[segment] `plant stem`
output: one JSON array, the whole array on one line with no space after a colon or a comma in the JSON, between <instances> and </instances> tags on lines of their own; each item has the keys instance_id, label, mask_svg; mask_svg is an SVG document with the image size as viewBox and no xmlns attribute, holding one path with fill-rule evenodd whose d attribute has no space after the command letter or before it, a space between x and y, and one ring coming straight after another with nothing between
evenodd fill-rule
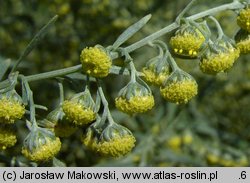
<instances>
[{"instance_id":1,"label":"plant stem","mask_svg":"<svg viewBox=\"0 0 250 183\"><path fill-rule=\"evenodd\" d=\"M98 92L101 98L102 104L103 102L104 109L103 116L105 116L105 118L108 117L108 121L110 125L111 124L115 123L110 112L108 105L108 101L107 101L102 88L101 85L100 81L98 80L96 80L96 81L98 85Z\"/></svg>"},{"instance_id":2,"label":"plant stem","mask_svg":"<svg viewBox=\"0 0 250 183\"><path fill-rule=\"evenodd\" d=\"M76 72L81 70L82 66L80 64L78 65L67 68L51 71L43 73L27 76L25 76L26 80L29 82L33 81L40 80L62 76Z\"/></svg>"},{"instance_id":3,"label":"plant stem","mask_svg":"<svg viewBox=\"0 0 250 183\"><path fill-rule=\"evenodd\" d=\"M131 71L131 82L136 82L136 75L137 71L134 65L133 61L130 61L129 63Z\"/></svg>"},{"instance_id":4,"label":"plant stem","mask_svg":"<svg viewBox=\"0 0 250 183\"><path fill-rule=\"evenodd\" d=\"M24 76L27 82L31 82L34 81L47 79L56 77L61 76L62 76L76 72L81 70L82 67L80 63L79 65L74 66L62 69L60 69L52 71L42 73L26 76ZM8 86L9 86L9 81L7 80L0 82L0 89L4 88Z\"/></svg>"},{"instance_id":5,"label":"plant stem","mask_svg":"<svg viewBox=\"0 0 250 183\"><path fill-rule=\"evenodd\" d=\"M96 81L98 85L98 91L101 98L101 100L103 104L104 108L106 108L107 107L108 109L108 101L106 100L101 84L100 82L97 78Z\"/></svg>"},{"instance_id":6,"label":"plant stem","mask_svg":"<svg viewBox=\"0 0 250 183\"><path fill-rule=\"evenodd\" d=\"M216 25L216 26L218 33L218 39L221 39L223 37L224 33L219 23L216 19L217 18L212 17L214 16L209 16L209 20L210 18Z\"/></svg>"},{"instance_id":7,"label":"plant stem","mask_svg":"<svg viewBox=\"0 0 250 183\"><path fill-rule=\"evenodd\" d=\"M35 110L35 106L33 98L33 93L29 86L28 82L25 77L26 76L21 75L20 77L22 81L24 84L24 86L26 90L28 98L30 110L30 120L32 124L32 129L34 129L38 128L38 126L36 122L35 113L36 115Z\"/></svg>"}]
</instances>

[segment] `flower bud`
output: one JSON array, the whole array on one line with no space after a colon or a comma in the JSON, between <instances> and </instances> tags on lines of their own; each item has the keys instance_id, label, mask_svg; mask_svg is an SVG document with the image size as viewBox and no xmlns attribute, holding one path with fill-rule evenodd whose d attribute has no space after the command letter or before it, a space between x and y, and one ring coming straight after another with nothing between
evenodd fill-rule
<instances>
[{"instance_id":1,"label":"flower bud","mask_svg":"<svg viewBox=\"0 0 250 183\"><path fill-rule=\"evenodd\" d=\"M180 150L182 144L181 139L181 137L177 135L174 136L169 139L168 138L167 145L168 147L173 150L176 151Z\"/></svg>"},{"instance_id":2,"label":"flower bud","mask_svg":"<svg viewBox=\"0 0 250 183\"><path fill-rule=\"evenodd\" d=\"M237 24L243 29L249 32L250 32L250 8L245 8L247 9L242 9L239 13L238 17L237 18Z\"/></svg>"},{"instance_id":3,"label":"flower bud","mask_svg":"<svg viewBox=\"0 0 250 183\"><path fill-rule=\"evenodd\" d=\"M15 122L17 120L22 118L25 113L25 108L23 104L22 105L22 100L20 96L17 94L15 90L13 90L5 93L1 93L0 96L0 123L10 124Z\"/></svg>"},{"instance_id":4,"label":"flower bud","mask_svg":"<svg viewBox=\"0 0 250 183\"><path fill-rule=\"evenodd\" d=\"M88 47L83 49L80 56L80 60L82 64L83 71L91 76L100 78L105 77L109 74L109 69L111 68L112 62L111 58L105 50L98 47Z\"/></svg>"},{"instance_id":5,"label":"flower bud","mask_svg":"<svg viewBox=\"0 0 250 183\"><path fill-rule=\"evenodd\" d=\"M176 31L175 36L171 37L170 41L170 45L172 48L175 54L192 58L196 58L202 46L205 41L205 37L204 36L198 28L189 24L184 24ZM202 28L202 26L198 26L201 28Z\"/></svg>"},{"instance_id":6,"label":"flower bud","mask_svg":"<svg viewBox=\"0 0 250 183\"><path fill-rule=\"evenodd\" d=\"M161 86L164 80L169 76L170 72L170 68L168 63L166 59L168 58L162 56L158 56L156 57L151 59L147 62L146 67L144 67L142 71L144 75L145 80L149 83L152 84L156 85Z\"/></svg>"},{"instance_id":7,"label":"flower bud","mask_svg":"<svg viewBox=\"0 0 250 183\"><path fill-rule=\"evenodd\" d=\"M95 104L88 89L87 88L84 92L77 94L72 98L69 100L64 101L62 105L63 111L65 113L66 119L75 124L80 126L88 124L95 120L96 116L95 112L94 111L94 106Z\"/></svg>"},{"instance_id":8,"label":"flower bud","mask_svg":"<svg viewBox=\"0 0 250 183\"><path fill-rule=\"evenodd\" d=\"M175 70L164 83L162 87L160 89L161 94L163 97L165 99L170 102L172 102L178 104L184 104L186 103L197 94L198 86L196 82L192 76L185 72L181 70Z\"/></svg>"},{"instance_id":9,"label":"flower bud","mask_svg":"<svg viewBox=\"0 0 250 183\"><path fill-rule=\"evenodd\" d=\"M22 150L22 154L27 158L31 160L31 161L40 162L51 160L60 150L61 146L61 143L59 138L55 136L53 132L45 128L41 128L39 127L34 130L31 130L31 131L25 139L24 142Z\"/></svg>"},{"instance_id":10,"label":"flower bud","mask_svg":"<svg viewBox=\"0 0 250 183\"><path fill-rule=\"evenodd\" d=\"M98 136L94 129L95 128L89 128L87 133L86 136L84 136L82 140L85 145L89 148L104 156L118 157L123 156L130 152L134 146L136 141L134 137L130 131L126 128L120 125L116 124L112 124L112 125L107 126L102 132L98 138Z\"/></svg>"},{"instance_id":11,"label":"flower bud","mask_svg":"<svg viewBox=\"0 0 250 183\"><path fill-rule=\"evenodd\" d=\"M232 67L234 63L237 59L239 56L240 51L234 47L234 46L228 38L224 38L226 39L219 40L215 42L210 43L204 53L201 57L200 67L201 71L207 74L216 74L220 72L224 72Z\"/></svg>"},{"instance_id":12,"label":"flower bud","mask_svg":"<svg viewBox=\"0 0 250 183\"><path fill-rule=\"evenodd\" d=\"M71 123L66 119L65 114L62 109L63 108L59 107L49 113L47 117L47 120L51 121L54 125L54 131L56 136L59 137L68 137L74 133L77 129L77 127L73 124Z\"/></svg>"},{"instance_id":13,"label":"flower bud","mask_svg":"<svg viewBox=\"0 0 250 183\"><path fill-rule=\"evenodd\" d=\"M16 144L17 140L16 134L13 128L1 124L0 127L0 151L13 146Z\"/></svg>"},{"instance_id":14,"label":"flower bud","mask_svg":"<svg viewBox=\"0 0 250 183\"><path fill-rule=\"evenodd\" d=\"M248 32L241 29L240 29L236 35L235 38L236 43L236 47L240 50L240 53L245 54L250 53L250 34Z\"/></svg>"},{"instance_id":15,"label":"flower bud","mask_svg":"<svg viewBox=\"0 0 250 183\"><path fill-rule=\"evenodd\" d=\"M118 95L118 96L115 100L115 104L117 108L123 112L130 114L130 115L134 113L143 113L151 109L154 105L154 98L149 87L142 85L137 82L129 82L125 87L121 89Z\"/></svg>"}]
</instances>

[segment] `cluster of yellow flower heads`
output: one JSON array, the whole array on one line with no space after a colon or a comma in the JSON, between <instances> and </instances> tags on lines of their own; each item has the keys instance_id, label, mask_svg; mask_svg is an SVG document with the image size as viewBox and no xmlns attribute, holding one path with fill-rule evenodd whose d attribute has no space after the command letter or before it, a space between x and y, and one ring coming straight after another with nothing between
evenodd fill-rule
<instances>
[{"instance_id":1,"label":"cluster of yellow flower heads","mask_svg":"<svg viewBox=\"0 0 250 183\"><path fill-rule=\"evenodd\" d=\"M170 40L170 45L173 51L178 55L185 56L191 58L197 57L200 61L200 67L201 71L207 74L215 74L226 71L231 68L239 56L240 52L243 53L247 53L250 47L248 43L249 41L248 32L243 38L242 34L242 30L237 36L238 40L236 47L233 41L225 36L226 35L221 36L221 34L213 43L210 39L210 32L204 28L201 24L196 23L196 25L191 25L187 22L176 31L175 35ZM238 23L244 30L248 30L247 26L243 27L241 26L246 25L249 23L249 19L250 9L246 9L241 11L238 17Z\"/></svg>"},{"instance_id":2,"label":"cluster of yellow flower heads","mask_svg":"<svg viewBox=\"0 0 250 183\"><path fill-rule=\"evenodd\" d=\"M125 155L131 151L135 145L136 140L132 133L126 128L113 122L106 123L100 127L98 127L103 119L98 116L95 104L87 87L85 91L74 96L70 99L65 101L57 108L49 114L44 122L46 128L37 127L33 128L34 122L30 127L30 134L26 137L22 151L23 155L32 161L39 162L49 161L60 151L61 145L61 140L57 137L67 137L74 133L80 126L86 126L93 122L88 128L82 139L83 144L88 148L104 156L119 157ZM205 30L200 24L192 25L188 23L181 25L169 42L174 54L184 57L200 59L200 68L202 72L209 74L215 74L226 71L232 67L234 63L241 53L249 53L250 49L250 7L240 11L237 22L241 29L235 37L236 41L236 48L232 41L228 38L219 36L217 40L213 42L206 37ZM172 58L165 45L165 51L170 55L164 55L160 54L150 60L142 70L143 78L149 83L160 87L160 92L163 98L170 102L178 104L185 104L198 94L198 86L195 80L192 76L180 69ZM125 87L121 89L115 101L116 108L130 115L137 113L143 113L152 109L155 103L151 90L146 83L138 77L139 82L134 77ZM0 144L0 150L3 150L14 145L17 141L15 133L7 124L11 124L15 121L22 118L25 112L25 108L20 97L15 91L10 91L13 93L0 94L0 124ZM112 64L112 59L109 52L100 46L84 48L80 55L80 60L83 70L87 75L98 78L103 78L109 75ZM192 143L193 137L187 134L184 138L174 137L168 140L167 145L173 149L178 149L180 145ZM207 156L207 161L212 164L218 161L212 154ZM244 165L245 161L242 160L240 165Z\"/></svg>"},{"instance_id":3,"label":"cluster of yellow flower heads","mask_svg":"<svg viewBox=\"0 0 250 183\"><path fill-rule=\"evenodd\" d=\"M68 120L76 125L81 126L86 125L90 123L95 120L96 116L95 112L94 111L94 102L88 89L85 90L85 91L76 95L72 98L69 100L64 101L62 105L63 111L64 112L67 119Z\"/></svg>"},{"instance_id":4,"label":"cluster of yellow flower heads","mask_svg":"<svg viewBox=\"0 0 250 183\"><path fill-rule=\"evenodd\" d=\"M23 104L22 105L22 100L20 96L17 94L15 90L10 90L10 91L3 93L0 94L0 151L13 146L16 144L17 140L16 134L13 126L12 126L15 121L21 119L25 113L25 108Z\"/></svg>"},{"instance_id":5,"label":"cluster of yellow flower heads","mask_svg":"<svg viewBox=\"0 0 250 183\"><path fill-rule=\"evenodd\" d=\"M83 49L80 56L80 60L82 64L83 71L89 75L91 76L100 78L105 77L109 74L109 69L111 68L112 62L111 58L110 57L107 52L102 49L98 47L88 47L84 49Z\"/></svg>"},{"instance_id":6,"label":"cluster of yellow flower heads","mask_svg":"<svg viewBox=\"0 0 250 183\"><path fill-rule=\"evenodd\" d=\"M118 157L123 156L130 152L135 145L136 140L135 139L131 132L126 128L119 125L115 124L115 129L112 127L106 127L106 128L101 134L97 134L93 129L89 128L86 134L82 137L82 141L85 146L91 150L101 155L105 156Z\"/></svg>"},{"instance_id":7,"label":"cluster of yellow flower heads","mask_svg":"<svg viewBox=\"0 0 250 183\"><path fill-rule=\"evenodd\" d=\"M32 129L31 131L24 141L24 145L22 149L22 153L24 156L32 161L39 162L45 162L50 160L60 151L61 147L61 142L59 138L54 136L54 133L48 129L37 127L34 132Z\"/></svg>"},{"instance_id":8,"label":"cluster of yellow flower heads","mask_svg":"<svg viewBox=\"0 0 250 183\"><path fill-rule=\"evenodd\" d=\"M238 167L247 166L249 165L247 157L244 156L240 157L237 159L236 160L229 156L224 156L218 153L212 152L210 152L206 154L206 159L209 165L216 166L220 165L218 166L231 167Z\"/></svg>"},{"instance_id":9,"label":"cluster of yellow flower heads","mask_svg":"<svg viewBox=\"0 0 250 183\"><path fill-rule=\"evenodd\" d=\"M250 53L250 8L247 6L246 8L241 10L238 15L237 19L237 23L240 27L241 28L236 35L235 38L237 48L240 50L240 53L245 54Z\"/></svg>"}]
</instances>

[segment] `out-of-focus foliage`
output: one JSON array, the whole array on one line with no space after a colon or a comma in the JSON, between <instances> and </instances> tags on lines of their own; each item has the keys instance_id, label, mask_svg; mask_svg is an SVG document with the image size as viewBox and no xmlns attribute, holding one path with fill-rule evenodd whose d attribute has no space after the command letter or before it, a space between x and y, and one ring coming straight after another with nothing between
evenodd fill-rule
<instances>
[{"instance_id":1,"label":"out-of-focus foliage","mask_svg":"<svg viewBox=\"0 0 250 183\"><path fill-rule=\"evenodd\" d=\"M126 83L126 78L119 76L106 78L105 83L107 96L111 106L114 118L117 122L129 128L134 134L137 139L137 143L132 153L122 159L107 159L94 154L85 148L80 139L81 131L77 131L72 137L62 139L62 148L57 158L64 162L68 166L249 166L250 148L249 142L250 138L250 112L250 68L249 55L241 57L230 71L226 74L220 74L216 76L206 76L199 71L198 62L194 60L186 60L178 59L178 64L186 71L192 74L196 79L199 86L199 95L187 105L181 106L168 103L161 98L158 90L153 90L156 97L156 105L155 109L146 114L131 117L118 111L114 107L114 100L118 92ZM79 64L79 58L80 52L84 47L99 44L105 45L112 44L122 31L140 18L149 13L153 15L152 19L136 36L132 37L127 44L131 43L171 23L189 1L178 0L174 1L168 0L164 1L156 0L139 0L135 1L129 0L120 1L112 0L55 0L51 1L47 0L41 1L37 0L27 1L4 0L0 2L0 59L5 58L17 59L27 44L40 27L55 14L59 14L59 19L39 46L32 51L26 61L22 63L20 72L27 75ZM32 86L36 103L46 105L51 111L58 103L58 91L54 81L36 82ZM23 166L22 162L26 161L20 154L22 142L27 133L24 122L18 122L18 142L16 146L0 154L1 166L7 166L16 165ZM233 37L238 28L236 24L235 13L228 11L216 15L227 35ZM132 54L137 67L141 68L149 59L156 55L154 50L144 47ZM230 0L222 0L214 2L202 0L188 14L192 14L212 7ZM70 96L72 92L68 84L66 94ZM169 42L169 36L164 36L162 40ZM120 64L119 58L115 63Z\"/></svg>"}]
</instances>

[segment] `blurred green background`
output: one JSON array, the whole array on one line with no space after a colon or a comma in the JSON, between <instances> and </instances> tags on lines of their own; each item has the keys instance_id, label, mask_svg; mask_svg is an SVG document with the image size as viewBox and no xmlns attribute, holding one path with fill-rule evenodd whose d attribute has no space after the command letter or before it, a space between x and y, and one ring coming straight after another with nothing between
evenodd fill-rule
<instances>
[{"instance_id":1,"label":"blurred green background","mask_svg":"<svg viewBox=\"0 0 250 183\"><path fill-rule=\"evenodd\" d=\"M191 60L177 59L178 64L186 71L193 75L199 85L199 94L188 105L180 106L166 102L160 96L158 88L152 87L156 102L155 108L148 113L131 117L116 110L114 106L114 99L121 88L125 85L129 78L125 76L110 76L104 79L106 96L109 100L112 113L116 122L128 127L137 138L136 148L127 156L119 159L110 159L101 157L89 151L80 142L81 130L69 138L62 138L62 149L57 158L64 162L67 166L249 166L250 144L250 55L242 55L231 70L227 73L210 76L201 73L198 64L198 60ZM27 75L63 68L79 64L79 54L84 47L99 44L106 46L112 44L122 31L130 25L149 13L153 14L152 18L148 24L124 45L128 45L156 31L173 22L178 13L186 6L189 0L125 0L121 1L113 0L28 0L0 0L0 60L11 58L13 62L18 58L28 43L39 29L55 14L59 14L59 19L42 41L28 56L22 63L19 69L20 73ZM55 79L31 83L36 103L49 107L49 112L37 111L40 116L44 116L58 105L58 87ZM15 157L22 162L28 162L20 154L23 139L27 134L25 123L20 121L17 125L18 135L18 142L16 146L1 154L0 166L10 166L11 157ZM236 24L236 14L230 11L226 11L216 15L226 34L233 38L239 28ZM157 53L152 48L143 47L131 54L139 71L150 58L154 57ZM190 15L230 1L224 0L209 1L201 0L187 13ZM70 96L73 92L73 87L69 84L65 83L66 96ZM161 38L167 43L172 33ZM122 59L118 59L113 62L120 66ZM93 95L97 92L94 83L92 89ZM208 21L212 31L214 30L214 24ZM79 85L83 88L84 84L78 81Z\"/></svg>"}]
</instances>

